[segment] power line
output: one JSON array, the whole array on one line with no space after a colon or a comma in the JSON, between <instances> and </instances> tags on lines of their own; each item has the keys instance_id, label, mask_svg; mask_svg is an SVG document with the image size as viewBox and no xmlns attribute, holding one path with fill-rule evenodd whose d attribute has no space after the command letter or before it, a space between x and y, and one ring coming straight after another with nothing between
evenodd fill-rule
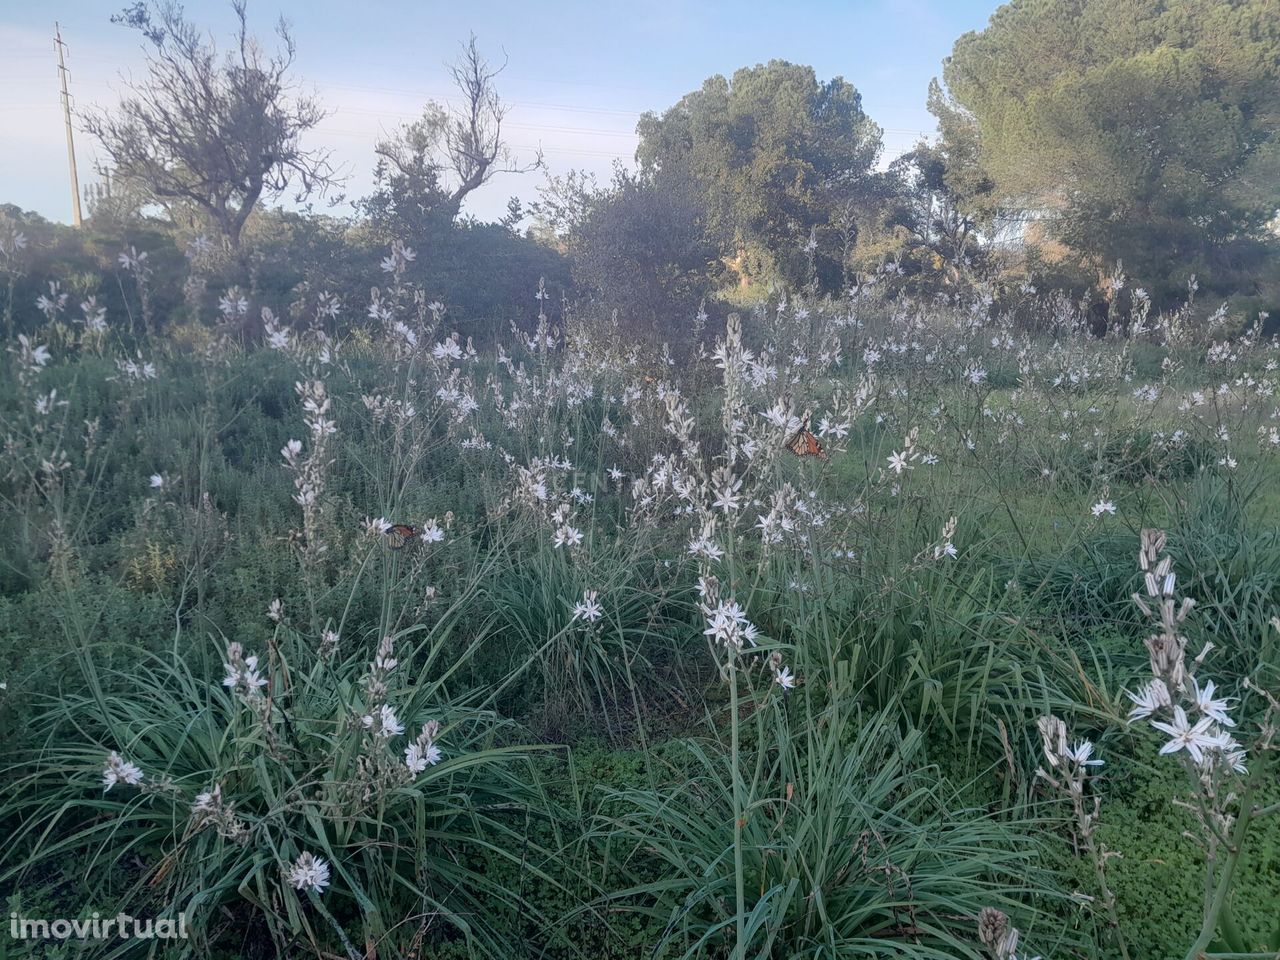
<instances>
[{"instance_id":1,"label":"power line","mask_svg":"<svg viewBox=\"0 0 1280 960\"><path fill-rule=\"evenodd\" d=\"M519 151L535 151L540 150L545 153L566 154L613 159L630 159L633 154L626 152L600 150L580 149L569 147L551 147L528 144L508 144L511 149ZM369 131L334 128L324 128L321 132L326 135L362 138L366 140L369 136Z\"/></svg>"}]
</instances>

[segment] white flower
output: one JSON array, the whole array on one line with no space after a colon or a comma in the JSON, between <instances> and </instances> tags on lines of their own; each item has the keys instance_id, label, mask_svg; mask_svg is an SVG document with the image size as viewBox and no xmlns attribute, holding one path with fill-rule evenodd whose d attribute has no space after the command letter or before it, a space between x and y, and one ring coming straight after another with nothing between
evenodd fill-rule
<instances>
[{"instance_id":1,"label":"white flower","mask_svg":"<svg viewBox=\"0 0 1280 960\"><path fill-rule=\"evenodd\" d=\"M422 772L427 766L439 763L443 757L439 748L433 744L423 746L416 741L407 746L404 751L406 768L414 775Z\"/></svg>"},{"instance_id":2,"label":"white flower","mask_svg":"<svg viewBox=\"0 0 1280 960\"><path fill-rule=\"evenodd\" d=\"M284 614L283 602L279 597L272 600L267 609L267 617L274 622L278 623L282 622Z\"/></svg>"},{"instance_id":3,"label":"white flower","mask_svg":"<svg viewBox=\"0 0 1280 960\"><path fill-rule=\"evenodd\" d=\"M1235 772L1243 774L1248 772L1246 764L1247 755L1245 749L1233 738L1224 734L1220 740L1219 747L1225 759Z\"/></svg>"},{"instance_id":4,"label":"white flower","mask_svg":"<svg viewBox=\"0 0 1280 960\"><path fill-rule=\"evenodd\" d=\"M723 549L719 547L717 543L709 537L704 536L691 539L688 545L689 554L695 556L702 556L709 560L719 560L724 554Z\"/></svg>"},{"instance_id":5,"label":"white flower","mask_svg":"<svg viewBox=\"0 0 1280 960\"><path fill-rule=\"evenodd\" d=\"M760 414L764 419L774 426L782 429L788 433L792 433L799 429L802 419L789 413L786 407L779 401L767 410Z\"/></svg>"},{"instance_id":6,"label":"white flower","mask_svg":"<svg viewBox=\"0 0 1280 960\"><path fill-rule=\"evenodd\" d=\"M148 253L144 251L140 253L133 245L126 251L122 251L118 256L118 261L122 267L132 270L137 270L143 268L148 258Z\"/></svg>"},{"instance_id":7,"label":"white flower","mask_svg":"<svg viewBox=\"0 0 1280 960\"><path fill-rule=\"evenodd\" d=\"M363 522L364 529L367 534L376 535L382 535L388 532L391 528L391 522L384 517L380 517L373 519L366 517Z\"/></svg>"},{"instance_id":8,"label":"white flower","mask_svg":"<svg viewBox=\"0 0 1280 960\"><path fill-rule=\"evenodd\" d=\"M720 509L727 513L735 512L741 507L740 494L742 480L738 479L731 483L727 483L713 502L713 507Z\"/></svg>"},{"instance_id":9,"label":"white flower","mask_svg":"<svg viewBox=\"0 0 1280 960\"><path fill-rule=\"evenodd\" d=\"M1128 722L1146 718L1161 709L1171 707L1171 700L1169 692L1163 680L1157 678L1153 680L1137 694L1126 691L1126 696L1136 704L1128 715Z\"/></svg>"},{"instance_id":10,"label":"white flower","mask_svg":"<svg viewBox=\"0 0 1280 960\"><path fill-rule=\"evenodd\" d=\"M796 684L796 679L790 668L783 666L778 669L774 677L774 682L781 686L785 690L793 689Z\"/></svg>"},{"instance_id":11,"label":"white flower","mask_svg":"<svg viewBox=\"0 0 1280 960\"><path fill-rule=\"evenodd\" d=\"M260 675L258 668L258 658L255 654L244 658L239 643L231 643L227 647L228 662L224 664L226 674L222 684L233 691L243 684L248 695L254 695L258 689L268 684L268 680Z\"/></svg>"},{"instance_id":12,"label":"white flower","mask_svg":"<svg viewBox=\"0 0 1280 960\"><path fill-rule=\"evenodd\" d=\"M833 436L843 440L848 434L850 429L850 425L847 421L837 422L831 421L829 417L823 417L820 419L818 433L822 437Z\"/></svg>"},{"instance_id":13,"label":"white flower","mask_svg":"<svg viewBox=\"0 0 1280 960\"><path fill-rule=\"evenodd\" d=\"M441 542L444 538L444 531L438 524L436 519L432 517L423 527L420 537L426 543L434 543Z\"/></svg>"},{"instance_id":14,"label":"white flower","mask_svg":"<svg viewBox=\"0 0 1280 960\"><path fill-rule=\"evenodd\" d=\"M905 470L912 468L908 460L907 454L902 452L895 452L887 459L889 466L895 473L899 475Z\"/></svg>"},{"instance_id":15,"label":"white flower","mask_svg":"<svg viewBox=\"0 0 1280 960\"><path fill-rule=\"evenodd\" d=\"M463 355L462 349L459 343L455 339L450 339L436 344L431 353L435 359L460 360Z\"/></svg>"},{"instance_id":16,"label":"white flower","mask_svg":"<svg viewBox=\"0 0 1280 960\"><path fill-rule=\"evenodd\" d=\"M719 602L715 608L707 613L705 635L713 638L727 647L738 650L742 648L744 641L754 642L755 631L751 631L751 636L747 635L747 628L752 626L743 609L736 601L731 599Z\"/></svg>"},{"instance_id":17,"label":"white flower","mask_svg":"<svg viewBox=\"0 0 1280 960\"><path fill-rule=\"evenodd\" d=\"M330 628L323 631L321 638L320 644L322 652L331 654L337 650L340 640L338 632Z\"/></svg>"},{"instance_id":18,"label":"white flower","mask_svg":"<svg viewBox=\"0 0 1280 960\"><path fill-rule=\"evenodd\" d=\"M124 783L128 785L138 785L143 779L143 773L139 767L123 759L118 752L112 751L108 757L103 771L102 782L104 786L104 793L117 783Z\"/></svg>"},{"instance_id":19,"label":"white flower","mask_svg":"<svg viewBox=\"0 0 1280 960\"><path fill-rule=\"evenodd\" d=\"M165 483L164 477L158 473L150 475L149 482L150 489L162 489Z\"/></svg>"},{"instance_id":20,"label":"white flower","mask_svg":"<svg viewBox=\"0 0 1280 960\"><path fill-rule=\"evenodd\" d=\"M362 723L365 728L375 732L385 740L404 733L404 726L398 720L392 707L388 704L384 704L372 714L366 715L362 718Z\"/></svg>"},{"instance_id":21,"label":"white flower","mask_svg":"<svg viewBox=\"0 0 1280 960\"><path fill-rule=\"evenodd\" d=\"M1234 726L1235 722L1226 712L1229 701L1235 698L1224 698L1214 699L1215 683L1208 680L1202 689L1193 677L1192 682L1196 707L1202 715L1228 727Z\"/></svg>"},{"instance_id":22,"label":"white flower","mask_svg":"<svg viewBox=\"0 0 1280 960\"><path fill-rule=\"evenodd\" d=\"M273 350L283 350L289 346L289 334L287 330L280 327L275 321L272 311L267 307L262 307L262 316L267 343Z\"/></svg>"},{"instance_id":23,"label":"white flower","mask_svg":"<svg viewBox=\"0 0 1280 960\"><path fill-rule=\"evenodd\" d=\"M1114 502L1107 500L1100 500L1091 507L1091 512L1094 517L1098 517L1105 513L1114 515L1117 511Z\"/></svg>"},{"instance_id":24,"label":"white flower","mask_svg":"<svg viewBox=\"0 0 1280 960\"><path fill-rule=\"evenodd\" d=\"M38 344L31 348L28 356L30 361L34 366L41 367L45 366L50 361L51 356L46 345L42 344ZM18 338L25 343L26 339L23 335Z\"/></svg>"},{"instance_id":25,"label":"white flower","mask_svg":"<svg viewBox=\"0 0 1280 960\"><path fill-rule=\"evenodd\" d=\"M567 545L571 547L577 546L583 542L583 535L581 531L567 524L557 529L553 538L553 547L558 549L562 546Z\"/></svg>"},{"instance_id":26,"label":"white flower","mask_svg":"<svg viewBox=\"0 0 1280 960\"><path fill-rule=\"evenodd\" d=\"M316 857L308 852L303 852L292 865L288 873L288 880L297 890L310 890L321 894L330 882L330 867L324 858Z\"/></svg>"},{"instance_id":27,"label":"white flower","mask_svg":"<svg viewBox=\"0 0 1280 960\"><path fill-rule=\"evenodd\" d=\"M91 296L81 303L81 309L84 315L84 323L87 330L94 333L102 333L107 329L106 316L106 308L98 305L95 297Z\"/></svg>"},{"instance_id":28,"label":"white flower","mask_svg":"<svg viewBox=\"0 0 1280 960\"><path fill-rule=\"evenodd\" d=\"M1098 766L1103 764L1103 760L1091 757L1095 746L1088 740L1080 740L1064 753L1064 757L1081 766Z\"/></svg>"},{"instance_id":29,"label":"white flower","mask_svg":"<svg viewBox=\"0 0 1280 960\"><path fill-rule=\"evenodd\" d=\"M1204 761L1204 751L1218 747L1220 743L1218 736L1209 731L1214 719L1204 716L1193 725L1189 723L1186 713L1180 705L1175 705L1172 724L1152 720L1152 726L1157 730L1169 735L1172 739L1161 747L1159 752L1163 755L1172 754L1185 749L1198 765Z\"/></svg>"},{"instance_id":30,"label":"white flower","mask_svg":"<svg viewBox=\"0 0 1280 960\"><path fill-rule=\"evenodd\" d=\"M56 400L57 390L55 389L48 394L37 398L33 404L38 415L45 416L52 412L56 406L60 405ZM61 404L65 406L65 403Z\"/></svg>"},{"instance_id":31,"label":"white flower","mask_svg":"<svg viewBox=\"0 0 1280 960\"><path fill-rule=\"evenodd\" d=\"M242 316L247 313L249 305L248 301L233 290L219 298L219 310L224 316L229 317L238 315Z\"/></svg>"},{"instance_id":32,"label":"white flower","mask_svg":"<svg viewBox=\"0 0 1280 960\"><path fill-rule=\"evenodd\" d=\"M573 615L574 620L581 618L590 622L600 619L602 615L602 606L597 602L598 590L584 591L583 600L575 604Z\"/></svg>"},{"instance_id":33,"label":"white flower","mask_svg":"<svg viewBox=\"0 0 1280 960\"><path fill-rule=\"evenodd\" d=\"M401 321L396 321L393 327L394 332L399 336L411 347L416 347L418 342L417 334L406 324Z\"/></svg>"},{"instance_id":34,"label":"white flower","mask_svg":"<svg viewBox=\"0 0 1280 960\"><path fill-rule=\"evenodd\" d=\"M191 240L187 246L185 253L186 257L193 260L208 254L213 248L213 244L207 237L202 234Z\"/></svg>"}]
</instances>

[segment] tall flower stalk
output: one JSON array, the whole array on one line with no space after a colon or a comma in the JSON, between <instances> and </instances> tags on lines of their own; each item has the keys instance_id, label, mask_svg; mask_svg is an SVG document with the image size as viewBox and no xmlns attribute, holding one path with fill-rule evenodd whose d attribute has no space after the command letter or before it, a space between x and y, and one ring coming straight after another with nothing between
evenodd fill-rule
<instances>
[{"instance_id":1,"label":"tall flower stalk","mask_svg":"<svg viewBox=\"0 0 1280 960\"><path fill-rule=\"evenodd\" d=\"M1187 773L1191 801L1184 804L1195 818L1204 855L1204 886L1200 931L1186 954L1186 960L1218 955L1204 952L1220 934L1237 940L1229 957L1272 956L1245 953L1243 944L1231 931L1236 927L1230 917L1229 898L1251 823L1260 817L1277 812L1278 806L1255 808L1252 801L1275 752L1280 702L1247 679L1244 685L1264 698L1266 705L1257 737L1248 749L1229 732L1238 724L1230 712L1238 698L1219 696L1216 682L1203 678L1202 668L1214 646L1208 641L1194 658L1187 660L1187 639L1181 630L1196 603L1190 596L1179 599L1172 557L1165 553L1166 539L1164 531L1143 529L1138 560L1144 587L1132 600L1154 628L1146 640L1152 678L1136 693L1127 694L1133 705L1128 722L1147 721L1152 729L1168 738L1158 753L1176 758Z\"/></svg>"}]
</instances>

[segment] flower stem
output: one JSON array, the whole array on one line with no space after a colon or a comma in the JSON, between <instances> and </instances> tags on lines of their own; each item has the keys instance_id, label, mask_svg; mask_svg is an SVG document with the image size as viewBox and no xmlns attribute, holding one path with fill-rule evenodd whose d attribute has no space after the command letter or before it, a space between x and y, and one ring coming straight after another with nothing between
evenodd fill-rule
<instances>
[{"instance_id":1,"label":"flower stem","mask_svg":"<svg viewBox=\"0 0 1280 960\"><path fill-rule=\"evenodd\" d=\"M735 918L736 936L736 946L733 956L738 959L746 956L745 913L745 883L742 842L743 814L741 774L739 758L740 744L740 730L738 687L736 672L736 654L731 648L728 653L731 715L731 767L733 798L735 887L736 914Z\"/></svg>"},{"instance_id":2,"label":"flower stem","mask_svg":"<svg viewBox=\"0 0 1280 960\"><path fill-rule=\"evenodd\" d=\"M1256 776L1251 778L1240 803L1240 812L1231 834L1230 842L1226 847L1226 856L1211 900L1207 901L1201 932L1186 955L1185 960L1201 960L1205 949L1213 939L1217 926L1217 922L1231 889L1234 872L1242 853L1243 845L1252 817L1251 802L1256 782Z\"/></svg>"}]
</instances>

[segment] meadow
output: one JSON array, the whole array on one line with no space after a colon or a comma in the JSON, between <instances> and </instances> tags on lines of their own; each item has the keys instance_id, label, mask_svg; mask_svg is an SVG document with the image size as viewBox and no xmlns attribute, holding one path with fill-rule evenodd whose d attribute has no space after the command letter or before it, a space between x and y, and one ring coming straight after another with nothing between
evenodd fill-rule
<instances>
[{"instance_id":1,"label":"meadow","mask_svg":"<svg viewBox=\"0 0 1280 960\"><path fill-rule=\"evenodd\" d=\"M366 300L306 290L279 316L240 290L206 290L196 247L179 318L154 317L140 250L120 258L128 316L110 316L69 277L42 296L40 328L8 332L0 397L0 722L5 730L0 888L10 912L29 917L187 916L189 941L9 942L13 956L870 958L1271 957L1280 949L1280 792L1275 773L1280 605L1280 347L1262 321L1195 302L1158 314L1121 282L1131 320L1095 337L1080 304L1052 291L981 284L930 299L901 296L878 274L834 297L775 291L722 320L688 317L686 344L667 347L531 289L539 319L478 346L457 332L447 307L405 279L414 251L396 244Z\"/></svg>"}]
</instances>

